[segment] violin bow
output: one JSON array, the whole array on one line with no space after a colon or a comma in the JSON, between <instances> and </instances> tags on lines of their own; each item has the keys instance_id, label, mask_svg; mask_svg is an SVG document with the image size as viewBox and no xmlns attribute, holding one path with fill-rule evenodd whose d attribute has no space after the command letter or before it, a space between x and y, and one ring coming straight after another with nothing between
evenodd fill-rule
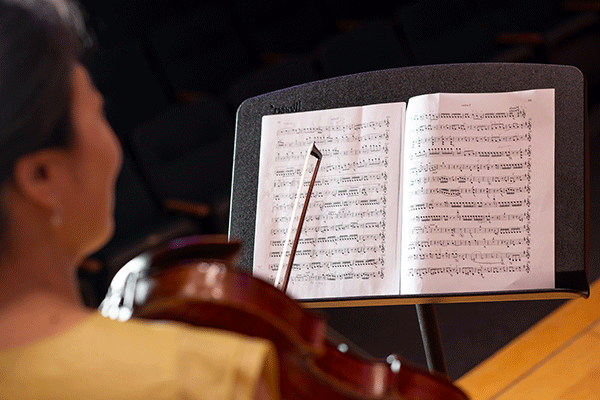
<instances>
[{"instance_id":1,"label":"violin bow","mask_svg":"<svg viewBox=\"0 0 600 400\"><path fill-rule=\"evenodd\" d=\"M285 293L287 289L288 284L296 251L306 214L311 194L316 178L317 172L321 162L322 154L318 149L314 142L307 154L301 176L300 183L296 197L283 249L274 286L278 287L282 272L285 254L286 254L293 225L302 190L310 156L314 156L317 160L306 195L302 211L299 220L294 240L292 246L284 278L280 290Z\"/></svg>"}]
</instances>

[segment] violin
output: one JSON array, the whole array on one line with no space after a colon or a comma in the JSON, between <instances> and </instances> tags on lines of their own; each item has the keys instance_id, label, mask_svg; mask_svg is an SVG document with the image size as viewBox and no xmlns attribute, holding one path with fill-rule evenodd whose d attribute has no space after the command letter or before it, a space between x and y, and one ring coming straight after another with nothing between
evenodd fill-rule
<instances>
[{"instance_id":1,"label":"violin","mask_svg":"<svg viewBox=\"0 0 600 400\"><path fill-rule=\"evenodd\" d=\"M280 365L280 390L283 399L372 400L379 399L394 400L405 399L466 400L467 396L443 376L428 372L394 355L384 360L371 357L330 328L323 317L304 308L290 297L267 282L232 267L232 255L239 250L241 244L224 240L210 241L201 236L191 236L174 240L153 252L145 283L150 288L142 299L137 297L133 315L139 318L172 320L199 326L226 330L270 340L276 347Z\"/></svg>"}]
</instances>

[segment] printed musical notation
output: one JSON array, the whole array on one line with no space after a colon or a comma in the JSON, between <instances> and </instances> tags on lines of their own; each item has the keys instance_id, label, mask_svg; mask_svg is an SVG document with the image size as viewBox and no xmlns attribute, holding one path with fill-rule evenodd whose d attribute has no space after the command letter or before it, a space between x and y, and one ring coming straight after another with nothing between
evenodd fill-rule
<instances>
[{"instance_id":1,"label":"printed musical notation","mask_svg":"<svg viewBox=\"0 0 600 400\"><path fill-rule=\"evenodd\" d=\"M299 182L300 172L305 155L304 148L315 141L323 156L295 256L288 290L296 297L326 297L344 295L383 294L398 290L399 271L383 273L384 265L393 265L395 260L394 242L396 235L396 224L399 206L397 193L400 167L400 142L394 133L401 132L404 109L404 103L391 104L343 109L270 116L263 119L262 141L269 140L271 144L261 147L261 171L261 180L259 184L259 206L257 220L266 222L268 236L263 245L255 248L255 273L268 280L272 280L278 271L273 269L281 257L291 213L299 186L307 187L308 182ZM257 223L257 230L265 228ZM301 195L303 201L305 194L304 190Z\"/></svg>"},{"instance_id":2,"label":"printed musical notation","mask_svg":"<svg viewBox=\"0 0 600 400\"><path fill-rule=\"evenodd\" d=\"M488 224L495 223L499 221L531 221L531 213L527 211L522 213L512 214L478 214L462 215L458 213L454 215L443 214L433 215L428 214L412 216L406 220L411 223L432 222L450 222L454 223L459 222L465 222L488 223ZM418 232L418 227L414 227L414 232Z\"/></svg>"},{"instance_id":3,"label":"printed musical notation","mask_svg":"<svg viewBox=\"0 0 600 400\"><path fill-rule=\"evenodd\" d=\"M460 208L494 208L521 207L525 206L528 207L532 204L529 198L524 198L524 199L505 201L432 201L425 203L410 204L408 207L408 211L432 210L443 208L449 208L453 209Z\"/></svg>"},{"instance_id":4,"label":"printed musical notation","mask_svg":"<svg viewBox=\"0 0 600 400\"><path fill-rule=\"evenodd\" d=\"M315 238L313 237L299 239L299 245L313 245L317 243L334 243L338 244L350 242L355 242L359 243L367 241L371 242L372 241L376 242L385 240L385 234L382 232L374 234L348 234L324 236ZM284 241L280 240L272 240L270 243L271 247L279 247L284 245Z\"/></svg>"},{"instance_id":5,"label":"printed musical notation","mask_svg":"<svg viewBox=\"0 0 600 400\"><path fill-rule=\"evenodd\" d=\"M425 172L450 171L454 171L463 172L467 171L472 172L490 171L499 170L499 171L506 170L523 170L531 168L531 161L524 161L526 162L512 163L499 163L493 164L485 163L467 164L435 163L427 162L429 163L415 163L407 170L412 174L417 174Z\"/></svg>"},{"instance_id":6,"label":"printed musical notation","mask_svg":"<svg viewBox=\"0 0 600 400\"><path fill-rule=\"evenodd\" d=\"M446 247L450 246L455 247L465 247L476 246L485 248L489 246L497 246L508 247L519 246L525 243L529 244L530 240L529 236L525 236L520 238L502 239L498 239L494 238L490 239L450 239L418 240L407 244L407 249L413 249L418 248L420 249L434 247ZM511 231L506 231L507 235L512 235Z\"/></svg>"},{"instance_id":7,"label":"printed musical notation","mask_svg":"<svg viewBox=\"0 0 600 400\"><path fill-rule=\"evenodd\" d=\"M408 106L405 139L404 169L406 173L403 187L402 264L401 292L412 293L432 291L460 291L461 285L472 290L499 287L506 279L526 282L531 274L541 272L530 269L530 265L539 265L540 255L532 250L548 237L539 224L550 225L533 219L531 215L539 215L540 203L548 204L548 191L543 189L544 171L553 170L553 161L545 152L552 148L553 136L540 137L553 129L541 116L532 91L520 97L509 94L444 95L444 112L427 102L427 96L412 99ZM547 93L543 93L544 102L551 101ZM553 216L553 209L548 211Z\"/></svg>"},{"instance_id":8,"label":"printed musical notation","mask_svg":"<svg viewBox=\"0 0 600 400\"><path fill-rule=\"evenodd\" d=\"M456 261L464 261L469 260L477 264L504 264L505 260L512 262L519 262L524 259L528 260L530 257L530 253L528 249L521 252L468 252L431 251L422 253L413 253L407 254L407 259L412 260L447 260L452 259Z\"/></svg>"},{"instance_id":9,"label":"printed musical notation","mask_svg":"<svg viewBox=\"0 0 600 400\"><path fill-rule=\"evenodd\" d=\"M477 183L478 184L485 183L489 184L496 183L514 183L526 181L531 182L531 174L523 174L521 175L487 176L460 175L452 176L447 176L441 175L437 176L421 177L409 180L408 184L411 186L419 185L429 183L438 183L443 184L454 183L467 184L465 183L473 184Z\"/></svg>"},{"instance_id":10,"label":"printed musical notation","mask_svg":"<svg viewBox=\"0 0 600 400\"><path fill-rule=\"evenodd\" d=\"M300 283L317 284L326 282L340 285L339 284L341 280L346 281L352 280L357 281L369 281L375 279L381 280L385 278L385 273L383 268L376 271L366 272L368 271L360 272L350 272L335 274L337 273L330 272L318 274L312 273L297 273L291 278L291 282Z\"/></svg>"},{"instance_id":11,"label":"printed musical notation","mask_svg":"<svg viewBox=\"0 0 600 400\"><path fill-rule=\"evenodd\" d=\"M362 268L366 266L374 266L383 267L383 256L378 259L373 258L369 259L360 259L340 261L315 261L303 263L295 263L293 268L299 271L306 271L319 270L323 268L332 269L336 271L340 271L340 269L344 269L344 271L351 272L354 267ZM278 267L278 264L270 264L268 268L272 271L276 271Z\"/></svg>"},{"instance_id":12,"label":"printed musical notation","mask_svg":"<svg viewBox=\"0 0 600 400\"><path fill-rule=\"evenodd\" d=\"M343 150L336 148L327 148L320 151L325 158L334 157L342 157L375 154L389 154L389 149L386 143L370 143L366 144L362 144L359 148L351 148ZM304 160L305 154L299 151L290 150L285 152L279 152L275 158L274 162L296 162L300 160Z\"/></svg>"},{"instance_id":13,"label":"printed musical notation","mask_svg":"<svg viewBox=\"0 0 600 400\"><path fill-rule=\"evenodd\" d=\"M520 234L524 232L530 233L530 229L529 225L518 226L514 227L446 227L439 227L436 225L424 225L422 226L414 226L412 233L413 235L422 234L428 234L440 233L449 234L451 238L457 235L461 237L468 236L473 237L473 235L482 234L504 235L513 234Z\"/></svg>"},{"instance_id":14,"label":"printed musical notation","mask_svg":"<svg viewBox=\"0 0 600 400\"><path fill-rule=\"evenodd\" d=\"M493 197L494 199L496 195L504 196L508 196L526 192L530 194L531 188L528 184L524 186L515 187L479 188L474 187L468 188L423 188L410 191L410 195L416 196L418 195L439 194L448 197L463 197L463 195L472 195L473 197L477 197L482 194L487 196L488 198Z\"/></svg>"},{"instance_id":15,"label":"printed musical notation","mask_svg":"<svg viewBox=\"0 0 600 400\"><path fill-rule=\"evenodd\" d=\"M302 139L298 139L293 136L294 140L282 140L285 138L280 138L276 143L277 149L294 148L307 148L310 144L314 143L321 147L329 145L337 145L358 144L366 142L375 141L379 142L389 140L389 132L382 132L368 133L362 134L368 129L364 128L361 128L352 133L344 134L340 136L325 136L309 135ZM325 130L326 133L340 132L334 129ZM371 127L375 128L376 124Z\"/></svg>"},{"instance_id":16,"label":"printed musical notation","mask_svg":"<svg viewBox=\"0 0 600 400\"><path fill-rule=\"evenodd\" d=\"M281 259L290 256L283 244L291 221L297 226L298 216L290 221L298 187L304 188L300 196L303 201L309 181L299 182L308 147L315 142L323 155L298 244L288 291L298 299L485 291L552 287L554 276L554 180L554 90L548 89L507 93L432 94L413 97L408 103L393 103L265 116L262 121L260 171L253 271L257 276L273 281Z\"/></svg>"},{"instance_id":17,"label":"printed musical notation","mask_svg":"<svg viewBox=\"0 0 600 400\"><path fill-rule=\"evenodd\" d=\"M460 267L456 266L434 267L409 268L406 273L412 277L417 277L421 279L428 275L432 276L439 275L445 275L448 277L461 276L477 276L483 278L491 275L492 277L499 274L507 274L524 273L528 274L531 272L530 263L525 264L496 266L470 266Z\"/></svg>"},{"instance_id":18,"label":"printed musical notation","mask_svg":"<svg viewBox=\"0 0 600 400\"><path fill-rule=\"evenodd\" d=\"M530 157L531 151L531 147L514 150L497 150L493 151L487 150L478 150L449 147L443 148L431 148L426 150L414 152L410 154L410 159L413 160L422 158L439 157L437 156L446 157L450 156L455 157L468 157L485 158L483 159L506 157L511 161L513 157L521 159Z\"/></svg>"},{"instance_id":19,"label":"printed musical notation","mask_svg":"<svg viewBox=\"0 0 600 400\"><path fill-rule=\"evenodd\" d=\"M416 113L407 118L412 121L419 121L428 120L435 121L452 119L450 120L455 120L459 119L464 120L486 120L511 119L526 118L527 114L526 109L522 105L512 106L507 109L495 111L480 111L476 110L464 111L465 110L449 112L434 112Z\"/></svg>"},{"instance_id":20,"label":"printed musical notation","mask_svg":"<svg viewBox=\"0 0 600 400\"><path fill-rule=\"evenodd\" d=\"M361 223L357 222L351 222L342 224L330 225L322 224L324 225L318 225L307 227L303 227L303 232L307 234L310 232L320 232L324 233L331 232L338 232L342 231L362 229L366 228L369 229L373 228L378 229L385 227L385 221L372 221L370 222ZM280 229L271 229L271 235L275 236L280 235L286 233L286 229L278 228Z\"/></svg>"},{"instance_id":21,"label":"printed musical notation","mask_svg":"<svg viewBox=\"0 0 600 400\"><path fill-rule=\"evenodd\" d=\"M456 143L489 143L512 142L516 142L531 141L531 135L528 131L524 133L505 136L499 135L480 136L476 135L464 136L440 136L420 137L412 140L412 148L420 147L431 144L432 145L452 146ZM526 128L532 125L529 123L524 123L520 125L513 125L509 128L504 126L502 130L514 129L516 130ZM427 125L419 128L418 131L426 130L430 131L434 130L437 131L444 129L438 126ZM474 127L477 131L480 127L463 125L457 130L466 131L472 131Z\"/></svg>"},{"instance_id":22,"label":"printed musical notation","mask_svg":"<svg viewBox=\"0 0 600 400\"><path fill-rule=\"evenodd\" d=\"M385 227L385 221L387 214L386 209L370 209L365 211L357 210L345 210L320 212L313 214L307 214L305 220L310 226L312 222L319 223L331 220L354 221L353 219L371 219L375 218L378 223L384 227ZM289 224L290 220L290 217L286 215L279 215L271 218L270 222L274 224L280 224L282 223ZM298 217L296 217L293 221L298 222Z\"/></svg>"}]
</instances>

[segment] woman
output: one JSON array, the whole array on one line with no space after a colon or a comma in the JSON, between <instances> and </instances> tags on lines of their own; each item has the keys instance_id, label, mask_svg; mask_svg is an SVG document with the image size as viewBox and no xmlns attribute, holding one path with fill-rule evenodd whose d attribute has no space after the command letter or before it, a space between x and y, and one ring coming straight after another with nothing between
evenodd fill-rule
<instances>
[{"instance_id":1,"label":"woman","mask_svg":"<svg viewBox=\"0 0 600 400\"><path fill-rule=\"evenodd\" d=\"M121 163L121 151L118 141L104 117L102 99L84 68L78 61L74 36L51 6L41 0L24 2L0 0L0 394L0 398L40 399L125 398L225 398L277 398L277 361L273 347L267 341L206 329L198 329L167 323L134 322L121 323L106 319L81 306L74 271L84 258L104 245L112 234L115 183Z\"/></svg>"}]
</instances>

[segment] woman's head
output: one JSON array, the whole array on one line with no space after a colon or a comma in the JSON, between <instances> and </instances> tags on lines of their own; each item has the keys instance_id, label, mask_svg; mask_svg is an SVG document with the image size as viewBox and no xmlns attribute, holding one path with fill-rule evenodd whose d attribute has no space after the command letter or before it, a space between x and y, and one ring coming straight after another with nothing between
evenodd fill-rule
<instances>
[{"instance_id":1,"label":"woman's head","mask_svg":"<svg viewBox=\"0 0 600 400\"><path fill-rule=\"evenodd\" d=\"M0 146L2 157L0 161L0 181L4 182L11 177L12 167L18 157L43 147L59 146L63 147L67 146L72 135L68 125L68 105L70 101L69 78L72 63L77 57L75 42L72 34L47 7L30 5L25 7L13 2L1 1L0 6L0 106Z\"/></svg>"},{"instance_id":2,"label":"woman's head","mask_svg":"<svg viewBox=\"0 0 600 400\"><path fill-rule=\"evenodd\" d=\"M94 251L107 241L112 232L112 204L114 196L114 184L120 165L120 147L103 114L102 98L93 85L85 70L78 62L77 41L72 31L49 4L41 0L28 1L26 7L13 1L0 0L0 189L0 244L5 245L16 225L25 221L37 221L40 229L44 229L67 249L80 257Z\"/></svg>"}]
</instances>

